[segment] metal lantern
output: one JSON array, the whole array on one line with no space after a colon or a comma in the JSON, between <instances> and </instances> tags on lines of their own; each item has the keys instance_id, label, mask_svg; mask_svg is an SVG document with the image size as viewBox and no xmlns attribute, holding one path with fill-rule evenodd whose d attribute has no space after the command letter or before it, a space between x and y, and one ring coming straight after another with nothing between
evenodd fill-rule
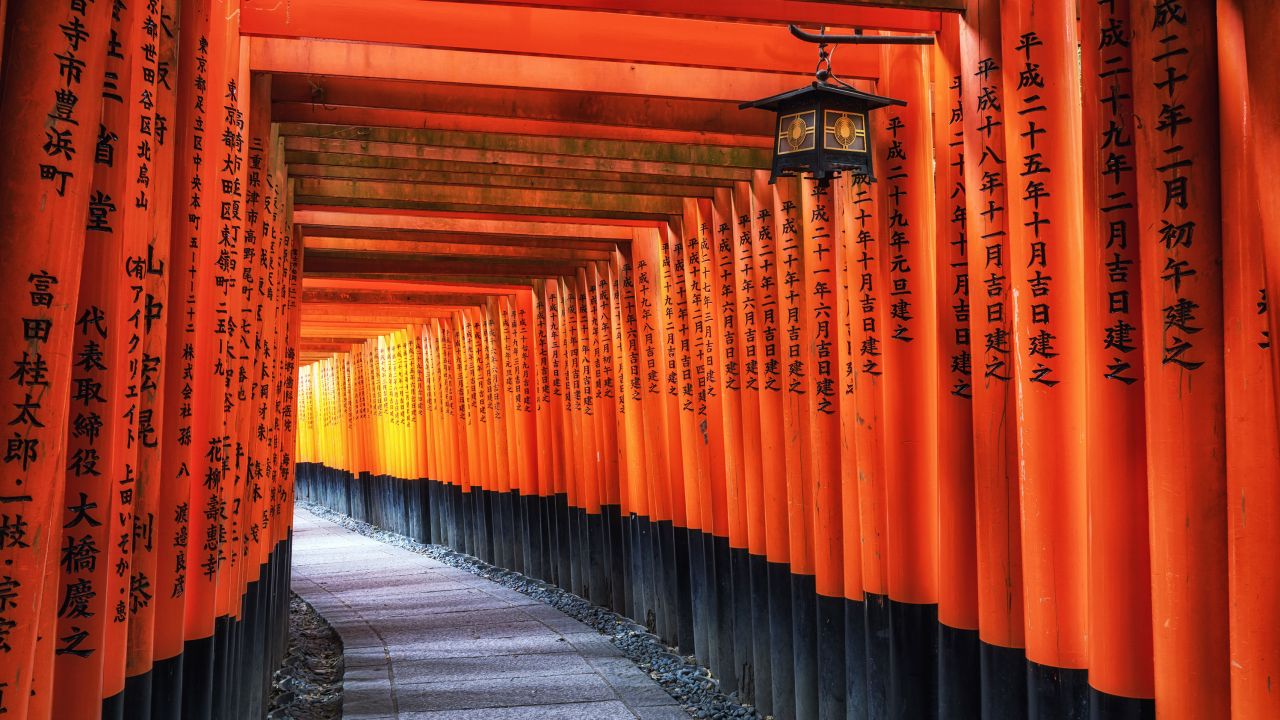
<instances>
[{"instance_id":1,"label":"metal lantern","mask_svg":"<svg viewBox=\"0 0 1280 720\"><path fill-rule=\"evenodd\" d=\"M771 182L779 177L807 173L820 183L825 183L844 170L874 180L868 115L870 111L890 105L905 106L903 101L878 96L852 89L815 81L812 85L760 100L743 104L742 108L757 108L775 112L777 116Z\"/></svg>"},{"instance_id":2,"label":"metal lantern","mask_svg":"<svg viewBox=\"0 0 1280 720\"><path fill-rule=\"evenodd\" d=\"M890 105L905 106L904 101L863 92L834 77L826 44L932 44L933 36L849 35L827 35L824 29L818 35L792 26L791 31L796 38L819 44L819 59L814 81L810 85L770 97L740 105L740 109L755 108L772 111L777 115L771 183L781 176L808 174L823 186L841 172L847 171L873 182L871 130L869 115L871 111Z\"/></svg>"}]
</instances>

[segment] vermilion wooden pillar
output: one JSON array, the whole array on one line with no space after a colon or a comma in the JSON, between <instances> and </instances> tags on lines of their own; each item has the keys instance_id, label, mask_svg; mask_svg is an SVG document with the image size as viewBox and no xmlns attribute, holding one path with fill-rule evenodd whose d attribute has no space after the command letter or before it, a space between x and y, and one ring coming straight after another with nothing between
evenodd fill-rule
<instances>
[{"instance_id":1,"label":"vermilion wooden pillar","mask_svg":"<svg viewBox=\"0 0 1280 720\"><path fill-rule=\"evenodd\" d=\"M735 685L746 701L754 703L755 691L753 640L751 632L752 602L750 589L749 536L746 497L746 474L741 357L739 338L738 287L734 277L735 253L732 195L728 187L716 190L707 223L706 243L703 259L704 293L704 338L714 363L708 376L710 443L714 455L720 455L724 478L728 565L726 597L733 643L732 665Z\"/></svg>"},{"instance_id":2,"label":"vermilion wooden pillar","mask_svg":"<svg viewBox=\"0 0 1280 720\"><path fill-rule=\"evenodd\" d=\"M1135 178L1137 183L1145 375L1156 705L1169 718L1227 716L1230 712L1227 594L1214 590L1227 585L1227 545L1224 416L1223 338L1216 29L1214 6L1207 2L1178 4L1132 1L1133 106L1135 117Z\"/></svg>"},{"instance_id":3,"label":"vermilion wooden pillar","mask_svg":"<svg viewBox=\"0 0 1280 720\"><path fill-rule=\"evenodd\" d=\"M1137 185L1134 170L1131 37L1128 1L1081 6L1085 233L1086 385L1089 417L1086 426L1086 456L1089 491L1089 660L1090 704L1097 717L1124 717L1152 711L1153 686L1150 587L1150 539L1148 533L1142 351L1142 294L1139 287L1141 233L1137 213Z\"/></svg>"},{"instance_id":4,"label":"vermilion wooden pillar","mask_svg":"<svg viewBox=\"0 0 1280 720\"><path fill-rule=\"evenodd\" d=\"M779 343L778 353L783 435L782 449L785 462L787 525L790 545L791 617L796 717L816 717L818 713L815 587L813 541L813 487L806 455L811 449L806 386L812 360L805 334L804 300L805 256L803 241L802 189L798 180L781 180L777 183L773 210L776 226L774 271L777 287Z\"/></svg>"},{"instance_id":5,"label":"vermilion wooden pillar","mask_svg":"<svg viewBox=\"0 0 1280 720\"><path fill-rule=\"evenodd\" d=\"M972 289L971 343L974 367L973 398L974 462L982 714L994 717L1021 717L1026 705L1025 669L1021 522L1015 406L1009 245L1008 196L1016 167L1007 161L1004 62L999 4L991 0L969 0L961 27L961 73L965 163L966 223L970 285Z\"/></svg>"},{"instance_id":6,"label":"vermilion wooden pillar","mask_svg":"<svg viewBox=\"0 0 1280 720\"><path fill-rule=\"evenodd\" d=\"M814 597L808 601L815 604L817 717L839 719L846 717L845 629L841 459L839 313L842 286L837 213L833 188L805 180L802 184L801 209L803 268L802 341L809 353L803 379L809 425L806 472L812 487L812 513L814 573Z\"/></svg>"},{"instance_id":7,"label":"vermilion wooden pillar","mask_svg":"<svg viewBox=\"0 0 1280 720\"><path fill-rule=\"evenodd\" d=\"M227 304L230 291L225 273L217 264L220 252L232 252L219 244L223 229L231 231L229 219L223 220L221 184L222 169L228 150L221 142L226 118L228 82L235 83L239 43L232 22L227 20L233 3L211 0L206 44L196 45L197 60L205 60L203 128L209 128L202 138L200 171L203 191L200 224L189 231L198 248L195 295L197 306L192 351L196 383L208 383L193 398L191 438L186 463L191 474L192 490L189 505L189 551L186 586L184 671L182 696L184 717L207 718L214 714L214 701L219 695L215 675L216 650L215 621L219 614L219 571L224 561L221 536L225 530L227 496L223 488L229 443L225 421L227 385ZM207 57L199 58L201 50L207 47Z\"/></svg>"},{"instance_id":8,"label":"vermilion wooden pillar","mask_svg":"<svg viewBox=\"0 0 1280 720\"><path fill-rule=\"evenodd\" d=\"M839 462L841 525L839 532L843 565L842 618L844 629L844 677L842 682L847 714L862 718L866 713L866 669L865 596L863 584L857 445L859 419L856 392L858 365L857 344L854 339L855 307L857 300L850 276L851 256L857 246L851 231L852 222L850 215L852 178L842 177L835 182L831 209L835 226L835 269L840 290L837 298L835 314L837 326L836 382L839 410Z\"/></svg>"},{"instance_id":9,"label":"vermilion wooden pillar","mask_svg":"<svg viewBox=\"0 0 1280 720\"><path fill-rule=\"evenodd\" d=\"M1029 712L1032 717L1082 717L1087 712L1085 672L1087 661L1087 522L1084 456L1084 369L1083 254L1078 240L1083 229L1078 53L1074 3L1012 0L1001 4L1008 177L1009 280L1014 293L1013 340L1021 496L1025 618L1029 672Z\"/></svg>"},{"instance_id":10,"label":"vermilion wooden pillar","mask_svg":"<svg viewBox=\"0 0 1280 720\"><path fill-rule=\"evenodd\" d=\"M968 267L967 202L964 172L964 118L959 41L959 17L945 17L933 58L933 138L935 166L936 300L938 351L938 590L939 650L938 715L944 718L961 718L980 714L979 654L973 447L973 341L970 322L974 307Z\"/></svg>"},{"instance_id":11,"label":"vermilion wooden pillar","mask_svg":"<svg viewBox=\"0 0 1280 720\"><path fill-rule=\"evenodd\" d=\"M1221 132L1226 411L1231 691L1232 717L1239 719L1280 715L1280 693L1275 692L1275 678L1280 677L1280 632L1270 620L1280 606L1280 570L1273 561L1273 549L1280 544L1280 523L1253 521L1259 517L1275 517L1280 508L1280 443L1276 405L1276 377L1272 360L1277 350L1270 329L1275 293L1267 283L1264 244L1259 229L1265 228L1258 205L1258 187L1251 172L1251 154L1258 152L1255 135L1258 121L1250 115L1248 78L1255 70L1248 62L1243 14L1236 3L1225 0L1217 3L1217 34Z\"/></svg>"},{"instance_id":12,"label":"vermilion wooden pillar","mask_svg":"<svg viewBox=\"0 0 1280 720\"><path fill-rule=\"evenodd\" d=\"M110 24L107 4L78 7L60 3L14 1L7 8L0 107L6 131L0 145L0 163L5 169L0 182L0 241L8 257L1 297L14 314L0 330L5 362L19 371L3 383L3 402L10 410L1 495L6 501L0 524L5 529L0 549L5 569L1 577L10 596L0 616L0 680L4 685L0 708L17 717L27 717L34 676L44 691L37 703L47 708L54 661L60 548L66 449L67 404L71 386L71 351L97 128L102 105L101 86Z\"/></svg>"},{"instance_id":13,"label":"vermilion wooden pillar","mask_svg":"<svg viewBox=\"0 0 1280 720\"><path fill-rule=\"evenodd\" d=\"M165 480L162 468L166 423L175 423L178 418L166 413L166 378L169 362L178 363L180 359L167 353L171 325L176 333L180 320L170 301L171 246L178 153L178 105L180 20L177 0L170 0L159 7L159 53L155 70L155 119L162 119L164 130L158 133L153 119L153 187L150 199L154 209L151 234L147 237L143 287L143 341L138 380L138 462L135 510L138 532L133 533L133 562L131 584L135 594L130 606L125 707L126 716L150 716L156 641L157 610L160 605L160 563L169 562L177 550L160 531L163 524L161 498Z\"/></svg>"},{"instance_id":14,"label":"vermilion wooden pillar","mask_svg":"<svg viewBox=\"0 0 1280 720\"><path fill-rule=\"evenodd\" d=\"M140 157L132 149L150 139L141 132L151 126L152 114L137 104L143 86L143 19L155 15L136 7L114 13L112 27L120 46L114 55L109 48L101 92L104 104L90 196L84 262L98 271L83 273L77 307L76 340L71 356L73 393L68 418L67 503L58 545L62 553L57 652L53 677L44 692L38 687L31 711L35 717L94 716L107 709L103 699L117 694L123 685L125 633L128 619L128 572L133 496L136 489L134 425L137 416L131 374L137 370L141 331L132 284L143 282L145 263L139 265L135 282L129 260L145 253L145 237L150 231L145 204L151 190L135 184L140 170L149 176L150 156Z\"/></svg>"},{"instance_id":15,"label":"vermilion wooden pillar","mask_svg":"<svg viewBox=\"0 0 1280 720\"><path fill-rule=\"evenodd\" d=\"M769 620L770 656L774 712L780 717L792 717L794 705L794 672L790 583L790 550L782 403L783 383L781 320L784 315L779 300L776 266L778 262L777 242L782 226L778 219L777 187L768 184L768 174L757 171L751 182L754 238L752 245L752 260L756 274L755 295L760 344L756 375L760 390L760 430Z\"/></svg>"},{"instance_id":16,"label":"vermilion wooden pillar","mask_svg":"<svg viewBox=\"0 0 1280 720\"><path fill-rule=\"evenodd\" d=\"M890 603L890 707L892 712L925 717L936 708L937 664L937 518L937 317L933 300L935 291L934 236L932 124L929 112L929 70L920 47L885 46L881 60L887 71L880 87L907 102L905 107L886 107L875 122L879 137L875 159L881 208L880 289L885 315L882 333L884 385L883 446L885 455L887 586Z\"/></svg>"},{"instance_id":17,"label":"vermilion wooden pillar","mask_svg":"<svg viewBox=\"0 0 1280 720\"><path fill-rule=\"evenodd\" d=\"M668 448L665 499L671 522L671 565L664 574L676 589L681 602L676 605L658 597L660 613L667 616L667 625L687 634L690 648L705 659L707 652L706 625L701 621L703 608L701 595L695 600L694 549L701 521L700 509L688 503L685 482L686 453L681 418L680 354L681 340L677 323L677 302L683 282L677 282L672 260L675 245L681 242L680 224L669 223L659 230L660 278L656 285L661 319L660 345L662 349L663 424ZM702 554L697 555L700 567Z\"/></svg>"},{"instance_id":18,"label":"vermilion wooden pillar","mask_svg":"<svg viewBox=\"0 0 1280 720\"><path fill-rule=\"evenodd\" d=\"M763 714L772 714L771 638L769 609L767 543L764 498L764 458L762 440L760 367L764 354L763 326L758 300L758 273L754 257L754 247L758 233L757 206L749 183L739 182L734 185L731 201L732 227L728 253L735 288L738 383L741 395L743 468L743 500L747 540L747 590L750 596L754 704Z\"/></svg>"}]
</instances>

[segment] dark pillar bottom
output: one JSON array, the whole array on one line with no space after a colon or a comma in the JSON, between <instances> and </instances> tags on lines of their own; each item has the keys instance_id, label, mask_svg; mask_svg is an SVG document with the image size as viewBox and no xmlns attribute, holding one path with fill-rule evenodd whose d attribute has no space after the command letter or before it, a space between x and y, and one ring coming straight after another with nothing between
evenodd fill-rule
<instances>
[{"instance_id":1,"label":"dark pillar bottom","mask_svg":"<svg viewBox=\"0 0 1280 720\"><path fill-rule=\"evenodd\" d=\"M954 628L939 622L938 629L938 713L940 720L964 720L981 717L980 652L980 642L977 630Z\"/></svg>"},{"instance_id":2,"label":"dark pillar bottom","mask_svg":"<svg viewBox=\"0 0 1280 720\"><path fill-rule=\"evenodd\" d=\"M1028 713L1030 720L1086 720L1089 716L1089 697L1086 670L1061 668L1039 664L1028 660L1026 664L1026 676L1028 699Z\"/></svg>"},{"instance_id":3,"label":"dark pillar bottom","mask_svg":"<svg viewBox=\"0 0 1280 720\"><path fill-rule=\"evenodd\" d=\"M1090 687L1088 691L1089 699L1090 720L1154 720L1156 716L1155 711L1155 704L1153 700L1124 697L1103 692Z\"/></svg>"},{"instance_id":4,"label":"dark pillar bottom","mask_svg":"<svg viewBox=\"0 0 1280 720\"><path fill-rule=\"evenodd\" d=\"M147 672L127 678L124 693L124 702L122 708L123 716L132 720L148 720L151 716L153 685L153 670L148 670ZM104 720L109 717L106 713L106 709L104 704Z\"/></svg>"},{"instance_id":5,"label":"dark pillar bottom","mask_svg":"<svg viewBox=\"0 0 1280 720\"><path fill-rule=\"evenodd\" d=\"M156 660L151 671L152 680L151 685L152 694L151 709L153 717L158 720L181 717L182 706L184 654L180 654L164 660Z\"/></svg>"}]
</instances>

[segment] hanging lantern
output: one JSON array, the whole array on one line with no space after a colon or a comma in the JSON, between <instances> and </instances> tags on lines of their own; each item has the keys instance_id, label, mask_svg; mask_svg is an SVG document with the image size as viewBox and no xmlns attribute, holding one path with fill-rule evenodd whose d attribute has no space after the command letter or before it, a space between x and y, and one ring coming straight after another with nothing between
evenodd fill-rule
<instances>
[{"instance_id":1,"label":"hanging lantern","mask_svg":"<svg viewBox=\"0 0 1280 720\"><path fill-rule=\"evenodd\" d=\"M806 173L823 186L842 171L874 181L869 113L874 110L891 105L906 106L904 101L862 92L836 78L832 71L827 44L926 44L934 42L932 36L868 36L859 34L843 36L816 35L801 30L793 25L790 32L798 38L819 44L819 61L814 80L810 85L770 97L740 105L740 109L757 108L776 113L776 133L770 183L780 177Z\"/></svg>"}]
</instances>

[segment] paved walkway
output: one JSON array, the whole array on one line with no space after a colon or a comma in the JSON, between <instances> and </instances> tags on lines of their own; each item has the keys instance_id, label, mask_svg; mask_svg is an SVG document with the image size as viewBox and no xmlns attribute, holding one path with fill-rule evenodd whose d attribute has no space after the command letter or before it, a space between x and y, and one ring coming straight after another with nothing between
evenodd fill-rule
<instances>
[{"instance_id":1,"label":"paved walkway","mask_svg":"<svg viewBox=\"0 0 1280 720\"><path fill-rule=\"evenodd\" d=\"M344 718L417 720L442 719L687 720L688 716L659 686L627 659L603 636L552 607L490 581L407 550L374 541L299 509L295 517L293 590L313 605L341 635L345 646Z\"/></svg>"}]
</instances>

